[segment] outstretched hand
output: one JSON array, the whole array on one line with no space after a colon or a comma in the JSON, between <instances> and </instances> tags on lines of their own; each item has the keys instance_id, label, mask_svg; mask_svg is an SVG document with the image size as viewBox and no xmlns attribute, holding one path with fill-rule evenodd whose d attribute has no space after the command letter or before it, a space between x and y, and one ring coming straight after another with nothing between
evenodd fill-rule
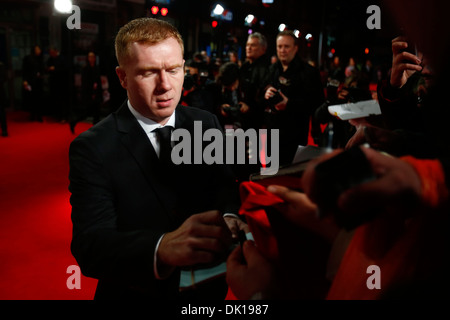
<instances>
[{"instance_id":1,"label":"outstretched hand","mask_svg":"<svg viewBox=\"0 0 450 320\"><path fill-rule=\"evenodd\" d=\"M421 59L417 56L404 50L408 48L408 44L403 37L398 37L392 40L392 48L393 56L391 74L390 83L392 87L401 88L405 84L410 76L414 73L422 70Z\"/></svg>"}]
</instances>

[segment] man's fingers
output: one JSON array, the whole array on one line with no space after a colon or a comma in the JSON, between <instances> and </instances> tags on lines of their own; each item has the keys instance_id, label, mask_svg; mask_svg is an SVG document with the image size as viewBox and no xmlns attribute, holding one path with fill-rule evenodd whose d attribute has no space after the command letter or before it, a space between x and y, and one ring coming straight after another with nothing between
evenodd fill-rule
<instances>
[{"instance_id":1,"label":"man's fingers","mask_svg":"<svg viewBox=\"0 0 450 320\"><path fill-rule=\"evenodd\" d=\"M268 191L278 196L284 200L286 200L289 198L289 194L291 190L291 189L288 188L280 185L271 185L267 187L267 191Z\"/></svg>"},{"instance_id":2,"label":"man's fingers","mask_svg":"<svg viewBox=\"0 0 450 320\"><path fill-rule=\"evenodd\" d=\"M243 259L242 261L243 255L243 254L241 246L237 246L229 255L227 261L227 268L234 268L234 267L242 265Z\"/></svg>"},{"instance_id":3,"label":"man's fingers","mask_svg":"<svg viewBox=\"0 0 450 320\"><path fill-rule=\"evenodd\" d=\"M192 220L205 225L213 225L222 227L226 228L227 231L228 227L222 214L217 210L211 210L202 213L196 214L187 219L192 219Z\"/></svg>"},{"instance_id":4,"label":"man's fingers","mask_svg":"<svg viewBox=\"0 0 450 320\"><path fill-rule=\"evenodd\" d=\"M231 252L228 258L227 263L227 267L233 268L245 265L251 265L268 264L267 260L263 257L252 240L247 240L243 243L242 248L238 246Z\"/></svg>"},{"instance_id":5,"label":"man's fingers","mask_svg":"<svg viewBox=\"0 0 450 320\"><path fill-rule=\"evenodd\" d=\"M401 51L405 50L408 46L407 42L405 40L407 39L400 37L398 37L393 40L392 41L392 50L394 54L400 53Z\"/></svg>"},{"instance_id":6,"label":"man's fingers","mask_svg":"<svg viewBox=\"0 0 450 320\"><path fill-rule=\"evenodd\" d=\"M243 253L243 256L248 265L264 265L268 263L268 262L260 252L256 246L255 242L251 240L248 240L243 243L242 249Z\"/></svg>"},{"instance_id":7,"label":"man's fingers","mask_svg":"<svg viewBox=\"0 0 450 320\"><path fill-rule=\"evenodd\" d=\"M391 41L392 43L393 44L397 42L406 42L406 37L404 36L398 36Z\"/></svg>"}]
</instances>

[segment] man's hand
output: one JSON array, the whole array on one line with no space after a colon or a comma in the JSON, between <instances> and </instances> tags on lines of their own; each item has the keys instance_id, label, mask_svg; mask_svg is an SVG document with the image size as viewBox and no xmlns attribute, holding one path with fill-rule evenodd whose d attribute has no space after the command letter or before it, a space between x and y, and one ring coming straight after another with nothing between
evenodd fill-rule
<instances>
[{"instance_id":1,"label":"man's hand","mask_svg":"<svg viewBox=\"0 0 450 320\"><path fill-rule=\"evenodd\" d=\"M239 109L241 113L247 113L249 110L250 109L248 105L244 102L239 102L240 108L241 109Z\"/></svg>"},{"instance_id":2,"label":"man's hand","mask_svg":"<svg viewBox=\"0 0 450 320\"><path fill-rule=\"evenodd\" d=\"M273 107L278 111L282 111L285 110L288 102L288 98L280 91L282 90L278 90L278 92L281 96L284 99Z\"/></svg>"},{"instance_id":3,"label":"man's hand","mask_svg":"<svg viewBox=\"0 0 450 320\"><path fill-rule=\"evenodd\" d=\"M216 261L220 261L228 251L232 243L231 233L221 213L215 210L205 212L193 215L186 220L179 228L172 232L166 233L162 239L157 254L158 265L164 268L177 267L183 267L201 264L208 264Z\"/></svg>"},{"instance_id":4,"label":"man's hand","mask_svg":"<svg viewBox=\"0 0 450 320\"><path fill-rule=\"evenodd\" d=\"M224 217L224 219L228 227L231 232L233 240L238 238L238 233L241 229L242 230L246 233L250 232L248 225L243 221L237 217L230 215L228 215Z\"/></svg>"},{"instance_id":5,"label":"man's hand","mask_svg":"<svg viewBox=\"0 0 450 320\"><path fill-rule=\"evenodd\" d=\"M266 91L264 97L267 100L273 97L278 92L281 96L284 99L278 103L274 106L275 109L279 111L285 110L286 106L288 102L288 98L280 91L282 90L278 90L273 87L269 87Z\"/></svg>"},{"instance_id":6,"label":"man's hand","mask_svg":"<svg viewBox=\"0 0 450 320\"><path fill-rule=\"evenodd\" d=\"M338 207L344 211L352 213L363 212L372 207L379 207L384 208L392 206L399 207L407 210L412 206L417 205L421 194L421 180L414 168L408 163L397 158L386 155L369 148L362 148L377 178L376 180L359 185L343 192L338 199Z\"/></svg>"},{"instance_id":7,"label":"man's hand","mask_svg":"<svg viewBox=\"0 0 450 320\"><path fill-rule=\"evenodd\" d=\"M271 98L275 95L277 91L278 90L271 86L269 87L268 87L265 93L264 98L267 100Z\"/></svg>"},{"instance_id":8,"label":"man's hand","mask_svg":"<svg viewBox=\"0 0 450 320\"><path fill-rule=\"evenodd\" d=\"M237 298L245 300L251 299L255 294L259 293L263 294L263 298L270 298L272 291L272 285L276 284L275 277L275 272L270 262L261 255L253 241L245 241L242 247L238 246L234 250L229 256L227 262L227 282L233 293Z\"/></svg>"},{"instance_id":9,"label":"man's hand","mask_svg":"<svg viewBox=\"0 0 450 320\"><path fill-rule=\"evenodd\" d=\"M220 112L223 117L227 117L228 115L226 111L225 110L230 108L231 106L228 104L222 104L219 109L220 109Z\"/></svg>"},{"instance_id":10,"label":"man's hand","mask_svg":"<svg viewBox=\"0 0 450 320\"><path fill-rule=\"evenodd\" d=\"M395 207L398 213L409 210L417 204L420 198L421 190L421 180L414 168L408 163L399 159L379 152L369 148L362 147L361 149L367 158L376 177L375 180L361 184L346 190L341 193L337 200L337 205L340 210L349 214L361 214L375 208L385 209ZM319 158L312 161L305 171L302 177L302 186L308 196L320 206L320 199L321 187L316 183L315 174L315 168L317 164L339 154L343 150L335 150L334 152L324 155Z\"/></svg>"},{"instance_id":11,"label":"man's hand","mask_svg":"<svg viewBox=\"0 0 450 320\"><path fill-rule=\"evenodd\" d=\"M415 55L411 53L404 51L408 46L408 44L403 37L398 37L392 40L392 49L393 55L390 84L394 87L401 88L405 84L410 76L414 73L422 70L421 64L421 60Z\"/></svg>"},{"instance_id":12,"label":"man's hand","mask_svg":"<svg viewBox=\"0 0 450 320\"><path fill-rule=\"evenodd\" d=\"M285 201L284 203L274 206L283 216L286 220L301 228L307 229L324 238L331 242L334 241L339 229L334 223L328 219L319 219L317 212L317 206L309 199L305 193L298 192L282 186L271 185L266 189L270 192L276 195Z\"/></svg>"}]
</instances>

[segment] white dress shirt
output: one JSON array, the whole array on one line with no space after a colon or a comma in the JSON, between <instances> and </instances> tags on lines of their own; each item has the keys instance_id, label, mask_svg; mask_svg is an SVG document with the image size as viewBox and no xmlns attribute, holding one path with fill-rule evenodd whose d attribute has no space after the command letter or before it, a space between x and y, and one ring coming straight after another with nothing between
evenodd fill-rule
<instances>
[{"instance_id":1,"label":"white dress shirt","mask_svg":"<svg viewBox=\"0 0 450 320\"><path fill-rule=\"evenodd\" d=\"M160 151L160 147L158 138L156 132L152 132L157 128L164 127L156 122L152 120L141 115L138 111L133 108L129 100L127 102L129 110L132 113L147 135L154 148L157 155L159 158ZM159 274L157 268L157 252L161 241L165 234L163 234L158 241L154 253L154 265L153 263L154 274L157 279L163 279ZM170 126L175 128L175 111L174 111L165 126Z\"/></svg>"}]
</instances>

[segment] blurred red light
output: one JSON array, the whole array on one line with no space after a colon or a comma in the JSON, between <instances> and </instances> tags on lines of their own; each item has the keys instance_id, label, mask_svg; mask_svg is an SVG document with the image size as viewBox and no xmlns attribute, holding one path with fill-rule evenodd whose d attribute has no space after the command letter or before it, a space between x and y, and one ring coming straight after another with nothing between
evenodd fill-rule
<instances>
[{"instance_id":1,"label":"blurred red light","mask_svg":"<svg viewBox=\"0 0 450 320\"><path fill-rule=\"evenodd\" d=\"M162 16L166 16L168 13L168 9L166 8L161 8L161 11L160 12Z\"/></svg>"},{"instance_id":2,"label":"blurred red light","mask_svg":"<svg viewBox=\"0 0 450 320\"><path fill-rule=\"evenodd\" d=\"M158 13L159 9L159 7L157 6L152 6L151 9L152 14L156 15Z\"/></svg>"},{"instance_id":3,"label":"blurred red light","mask_svg":"<svg viewBox=\"0 0 450 320\"><path fill-rule=\"evenodd\" d=\"M217 27L218 23L218 22L214 20L213 22L212 20L212 27L215 28Z\"/></svg>"}]
</instances>

